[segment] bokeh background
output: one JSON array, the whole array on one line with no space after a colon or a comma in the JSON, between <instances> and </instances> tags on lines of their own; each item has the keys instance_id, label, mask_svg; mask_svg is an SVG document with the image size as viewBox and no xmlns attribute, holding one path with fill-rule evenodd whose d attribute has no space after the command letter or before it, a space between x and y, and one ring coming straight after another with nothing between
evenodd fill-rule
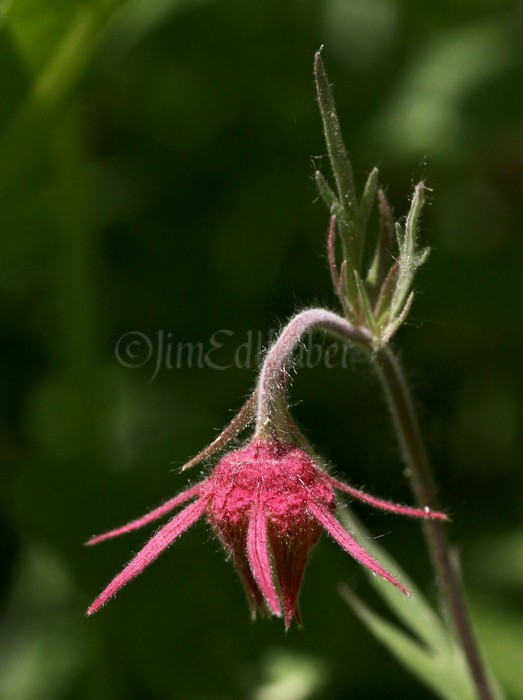
<instances>
[{"instance_id":1,"label":"bokeh background","mask_svg":"<svg viewBox=\"0 0 523 700\"><path fill-rule=\"evenodd\" d=\"M6 700L229 700L416 699L433 697L375 642L337 592L347 582L364 600L377 605L363 572L326 537L314 551L302 591L303 629L286 633L277 619L251 623L240 582L205 524L199 524L92 620L83 616L88 604L146 538L142 531L91 550L82 546L87 537L126 521L174 494L199 475L179 475L178 466L208 443L239 407L256 380L255 361L222 370L185 361L154 370L160 334L176 348L183 343L221 343L212 359L222 366L233 363L237 346L260 332L264 342L297 309L318 302L335 309L324 252L327 212L316 196L312 175L317 166L329 174L312 80L312 54L322 44L359 186L376 163L397 216L405 213L413 183L422 177L431 189L422 234L432 253L417 281L418 295L408 323L395 340L415 392L442 498L454 520L451 531L463 556L463 573L481 642L510 699L522 698L521 652L523 645L522 319L523 315L523 4L510 0L420 2L415 0L13 0L0 4L0 342L1 528L0 697ZM308 436L341 477L385 497L412 502L379 386L364 361L353 355L346 367L301 369L292 386L293 411ZM436 591L418 526L359 508L365 523L435 601ZM133 332L143 341L123 365L114 352L120 337Z\"/></svg>"}]
</instances>

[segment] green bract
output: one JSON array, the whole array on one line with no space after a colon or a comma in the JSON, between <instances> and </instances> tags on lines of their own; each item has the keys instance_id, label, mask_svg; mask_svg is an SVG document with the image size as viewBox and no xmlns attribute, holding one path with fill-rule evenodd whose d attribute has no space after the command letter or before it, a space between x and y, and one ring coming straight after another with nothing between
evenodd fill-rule
<instances>
[{"instance_id":1,"label":"green bract","mask_svg":"<svg viewBox=\"0 0 523 700\"><path fill-rule=\"evenodd\" d=\"M417 237L420 215L423 207L425 186L422 181L416 185L409 212L404 225L393 220L391 210L383 191L379 189L379 171L375 167L369 175L361 199L357 196L351 164L344 144L332 94L319 50L315 58L315 73L317 93L328 153L335 182L334 191L320 172L316 172L316 181L319 193L335 219L335 229L342 251L342 262L338 271L334 249L334 228L331 243L331 272L335 289L349 321L370 331L376 348L383 347L400 327L408 315L414 296L412 288L416 270L427 260L429 248L419 249ZM363 254L368 225L372 210L378 204L381 227L370 263L366 267Z\"/></svg>"}]
</instances>

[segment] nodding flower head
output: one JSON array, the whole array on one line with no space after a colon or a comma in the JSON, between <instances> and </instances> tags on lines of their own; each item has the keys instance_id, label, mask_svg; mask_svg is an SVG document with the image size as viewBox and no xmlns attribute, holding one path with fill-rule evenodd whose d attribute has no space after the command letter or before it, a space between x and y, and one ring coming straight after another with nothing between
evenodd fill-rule
<instances>
[{"instance_id":1,"label":"nodding flower head","mask_svg":"<svg viewBox=\"0 0 523 700\"><path fill-rule=\"evenodd\" d=\"M368 495L335 479L325 472L308 452L292 443L275 438L266 439L255 436L245 447L228 453L218 462L209 477L142 517L122 527L91 539L87 544L93 544L139 528L162 517L187 501L192 501L157 532L96 599L88 610L89 615L94 613L128 582L135 577L197 520L204 517L216 532L242 579L254 618L257 611L283 616L287 628L294 617L300 622L297 599L309 551L324 530L355 559L374 573L381 576L407 594L406 588L386 570L348 533L335 516L336 507L335 490L339 490L374 507L398 514L420 518L445 519L445 514L396 505Z\"/></svg>"},{"instance_id":2,"label":"nodding flower head","mask_svg":"<svg viewBox=\"0 0 523 700\"><path fill-rule=\"evenodd\" d=\"M236 565L244 584L253 614L259 610L281 615L283 610L286 627L290 624L294 613L299 618L296 601L309 551L320 535L321 525L308 508L311 503L328 515L335 510L335 496L329 481L304 451L291 444L278 441L255 440L248 445L223 457L214 470L206 488L212 495L209 503L208 518Z\"/></svg>"}]
</instances>

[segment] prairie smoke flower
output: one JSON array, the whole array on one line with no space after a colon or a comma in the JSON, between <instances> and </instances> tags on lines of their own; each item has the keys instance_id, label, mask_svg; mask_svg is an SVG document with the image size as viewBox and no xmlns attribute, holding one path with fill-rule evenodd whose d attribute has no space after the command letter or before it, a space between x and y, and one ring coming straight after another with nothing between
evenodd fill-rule
<instances>
[{"instance_id":1,"label":"prairie smoke flower","mask_svg":"<svg viewBox=\"0 0 523 700\"><path fill-rule=\"evenodd\" d=\"M369 505L392 513L419 518L446 520L445 514L398 505L376 498L335 479L325 472L307 452L294 444L274 437L267 439L256 436L245 447L228 453L219 461L210 476L142 517L116 529L91 539L87 544L95 544L142 527L162 517L187 501L193 501L156 532L143 548L109 584L88 609L88 614L94 613L132 579L138 575L196 521L204 516L218 536L238 571L246 591L253 618L258 611L284 617L287 629L295 616L300 622L297 599L310 548L314 545L323 529L357 561L407 594L407 589L385 569L349 534L336 518L335 489Z\"/></svg>"}]
</instances>

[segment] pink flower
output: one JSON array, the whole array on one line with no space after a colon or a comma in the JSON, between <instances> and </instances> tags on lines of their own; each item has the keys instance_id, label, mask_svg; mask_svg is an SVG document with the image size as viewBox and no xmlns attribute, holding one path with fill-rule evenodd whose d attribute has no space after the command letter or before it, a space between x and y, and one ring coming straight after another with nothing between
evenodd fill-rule
<instances>
[{"instance_id":1,"label":"pink flower","mask_svg":"<svg viewBox=\"0 0 523 700\"><path fill-rule=\"evenodd\" d=\"M220 460L209 477L142 517L124 526L91 539L87 544L95 544L142 527L160 518L187 501L193 501L177 514L152 537L143 548L109 584L88 609L88 614L94 613L132 579L139 574L196 521L204 516L216 532L237 569L244 585L253 617L259 611L283 616L287 629L295 615L300 622L297 599L310 548L314 545L323 529L357 561L407 594L407 590L385 569L349 534L336 518L335 490L339 490L374 507L405 516L445 520L446 516L442 513L396 505L368 495L335 479L322 470L311 456L295 445L275 438L267 439L255 437L247 446L227 454Z\"/></svg>"}]
</instances>

